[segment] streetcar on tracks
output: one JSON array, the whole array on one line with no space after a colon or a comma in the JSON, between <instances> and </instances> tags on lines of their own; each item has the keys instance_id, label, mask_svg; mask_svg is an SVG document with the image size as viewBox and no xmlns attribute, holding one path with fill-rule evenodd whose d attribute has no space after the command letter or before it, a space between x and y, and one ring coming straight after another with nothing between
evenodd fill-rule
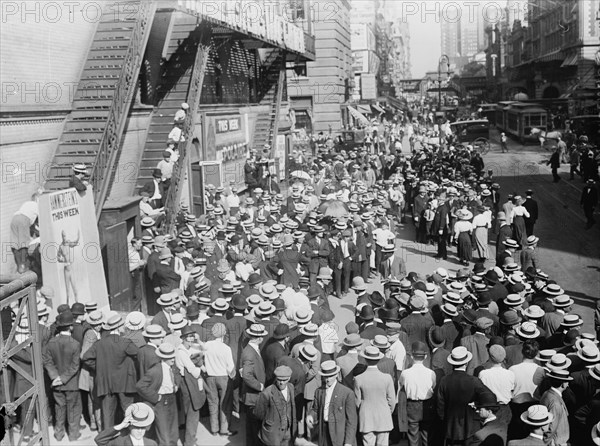
<instances>
[{"instance_id":1,"label":"streetcar on tracks","mask_svg":"<svg viewBox=\"0 0 600 446\"><path fill-rule=\"evenodd\" d=\"M549 112L538 103L515 102L510 102L498 103L497 112L497 121L496 125L498 129L505 132L521 142L522 145L528 142L539 142L539 133L548 131Z\"/></svg>"}]
</instances>

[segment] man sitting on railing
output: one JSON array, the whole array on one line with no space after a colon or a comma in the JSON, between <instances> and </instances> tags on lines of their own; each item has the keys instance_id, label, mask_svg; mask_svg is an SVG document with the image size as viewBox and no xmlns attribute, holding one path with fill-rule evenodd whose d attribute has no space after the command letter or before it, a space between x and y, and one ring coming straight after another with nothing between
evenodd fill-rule
<instances>
[{"instance_id":1,"label":"man sitting on railing","mask_svg":"<svg viewBox=\"0 0 600 446\"><path fill-rule=\"evenodd\" d=\"M152 208L157 209L162 208L164 195L165 194L164 187L162 181L162 171L158 168L154 168L152 174L153 180L146 183L141 190L140 193L145 192L149 195L149 203Z\"/></svg>"}]
</instances>

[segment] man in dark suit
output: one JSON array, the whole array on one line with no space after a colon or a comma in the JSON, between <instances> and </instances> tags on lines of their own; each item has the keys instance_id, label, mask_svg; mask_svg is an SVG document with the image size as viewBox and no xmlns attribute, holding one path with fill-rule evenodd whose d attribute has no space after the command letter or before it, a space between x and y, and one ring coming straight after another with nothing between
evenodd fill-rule
<instances>
[{"instance_id":1,"label":"man in dark suit","mask_svg":"<svg viewBox=\"0 0 600 446\"><path fill-rule=\"evenodd\" d=\"M363 228L362 221L359 220L354 222L353 241L356 246L356 249L352 258L352 276L357 277L361 276L367 282L369 278L369 267L367 264L367 240Z\"/></svg>"},{"instance_id":2,"label":"man in dark suit","mask_svg":"<svg viewBox=\"0 0 600 446\"><path fill-rule=\"evenodd\" d=\"M274 371L278 364L280 358L289 354L287 346L289 339L289 334L290 330L288 324L280 324L275 327L273 336L264 349L262 355L265 367L266 377L266 384L267 386L273 383L274 375Z\"/></svg>"},{"instance_id":3,"label":"man in dark suit","mask_svg":"<svg viewBox=\"0 0 600 446\"><path fill-rule=\"evenodd\" d=\"M279 366L275 371L275 382L259 394L254 410L254 414L261 424L259 432L259 439L265 445L277 445L292 444L296 435L297 427L296 408L294 402L294 388L289 382L293 371L288 366Z\"/></svg>"},{"instance_id":4,"label":"man in dark suit","mask_svg":"<svg viewBox=\"0 0 600 446\"><path fill-rule=\"evenodd\" d=\"M180 275L176 273L171 260L173 256L169 248L161 248L159 255L160 262L156 267L156 269L152 279L154 291L162 294L166 294L179 287L181 279Z\"/></svg>"},{"instance_id":5,"label":"man in dark suit","mask_svg":"<svg viewBox=\"0 0 600 446\"><path fill-rule=\"evenodd\" d=\"M258 421L254 415L254 411L258 396L265 388L266 377L265 368L259 349L264 337L268 335L268 333L263 325L257 324L252 324L246 331L249 340L242 352L240 360L242 385L241 386L240 399L246 412L246 439L249 446L253 446L258 444Z\"/></svg>"},{"instance_id":6,"label":"man in dark suit","mask_svg":"<svg viewBox=\"0 0 600 446\"><path fill-rule=\"evenodd\" d=\"M286 233L283 238L283 250L278 254L279 262L279 267L283 272L281 277L282 283L291 286L296 289L298 288L299 276L297 269L300 261L300 253L294 244L294 240L292 236Z\"/></svg>"},{"instance_id":7,"label":"man in dark suit","mask_svg":"<svg viewBox=\"0 0 600 446\"><path fill-rule=\"evenodd\" d=\"M144 376L149 369L160 362L160 360L156 354L156 351L166 336L166 331L159 325L149 325L143 330L142 334L146 342L146 344L139 348L137 358L139 376Z\"/></svg>"},{"instance_id":8,"label":"man in dark suit","mask_svg":"<svg viewBox=\"0 0 600 446\"><path fill-rule=\"evenodd\" d=\"M78 440L81 436L79 424L82 410L78 384L79 372L79 361L81 349L81 344L71 337L74 320L72 313L69 311L58 314L56 323L58 334L49 341L43 356L43 363L51 381L56 415L54 436L57 441L61 441L65 435L65 424L68 419L68 435L71 442Z\"/></svg>"},{"instance_id":9,"label":"man in dark suit","mask_svg":"<svg viewBox=\"0 0 600 446\"><path fill-rule=\"evenodd\" d=\"M181 384L182 377L180 372L175 366L175 357L176 355L174 346L168 343L163 343L157 350L157 356L161 359L160 363L152 367L137 383L136 387L139 394L143 399L152 405L156 417L155 424L157 440L159 445L173 445L178 443L179 435L177 417L177 409L176 394Z\"/></svg>"},{"instance_id":10,"label":"man in dark suit","mask_svg":"<svg viewBox=\"0 0 600 446\"><path fill-rule=\"evenodd\" d=\"M587 220L586 229L591 228L595 223L594 214L594 210L598 205L599 198L598 194L598 190L593 179L588 179L581 195L580 204L584 210L584 214Z\"/></svg>"},{"instance_id":11,"label":"man in dark suit","mask_svg":"<svg viewBox=\"0 0 600 446\"><path fill-rule=\"evenodd\" d=\"M526 199L523 205L527 210L529 214L529 217L525 217L525 221L526 235L528 236L533 235L534 231L534 226L538 218L538 205L537 201L532 198L533 193L534 192L530 189L526 191Z\"/></svg>"},{"instance_id":12,"label":"man in dark suit","mask_svg":"<svg viewBox=\"0 0 600 446\"><path fill-rule=\"evenodd\" d=\"M476 410L481 420L482 425L481 429L477 430L472 437L469 438L466 443L467 446L504 446L506 443L507 432L508 426L502 421L495 417L499 407L495 394L491 393L484 393L475 404Z\"/></svg>"},{"instance_id":13,"label":"man in dark suit","mask_svg":"<svg viewBox=\"0 0 600 446\"><path fill-rule=\"evenodd\" d=\"M381 335L385 336L385 330L377 326L374 320L375 317L373 309L370 305L366 304L361 310L359 317L363 324L361 328L360 335L361 339L372 340L377 335Z\"/></svg>"},{"instance_id":14,"label":"man in dark suit","mask_svg":"<svg viewBox=\"0 0 600 446\"><path fill-rule=\"evenodd\" d=\"M119 328L125 324L120 315L114 315L107 320L103 326L106 333L83 354L82 360L87 366L96 369L95 388L98 396L101 400L102 408L103 428L114 427L117 399L123 411L133 402L136 391L136 384L137 378L134 361L137 356L138 349L132 341L119 335Z\"/></svg>"},{"instance_id":15,"label":"man in dark suit","mask_svg":"<svg viewBox=\"0 0 600 446\"><path fill-rule=\"evenodd\" d=\"M341 288L342 296L345 296L349 291L352 272L352 259L356 255L357 248L352 239L352 233L350 229L346 229L342 231L339 243L339 249L341 253L341 259L342 263L341 272ZM336 285L336 291L337 289L337 283Z\"/></svg>"},{"instance_id":16,"label":"man in dark suit","mask_svg":"<svg viewBox=\"0 0 600 446\"><path fill-rule=\"evenodd\" d=\"M447 259L447 243L449 227L448 220L450 212L445 200L445 196L441 195L438 199L438 206L436 209L433 221L431 226L430 231L437 239L438 248L436 258L441 258L445 260Z\"/></svg>"},{"instance_id":17,"label":"man in dark suit","mask_svg":"<svg viewBox=\"0 0 600 446\"><path fill-rule=\"evenodd\" d=\"M173 332L169 326L171 319L171 315L174 311L174 308L177 302L177 296L173 293L168 292L160 295L156 302L160 306L161 310L152 318L151 324L160 326L167 334Z\"/></svg>"},{"instance_id":18,"label":"man in dark suit","mask_svg":"<svg viewBox=\"0 0 600 446\"><path fill-rule=\"evenodd\" d=\"M413 219L417 236L416 241L418 237L418 232L420 224L420 220L422 215L422 213L425 209L427 204L427 190L425 186L419 186L418 195L415 196L413 204Z\"/></svg>"},{"instance_id":19,"label":"man in dark suit","mask_svg":"<svg viewBox=\"0 0 600 446\"><path fill-rule=\"evenodd\" d=\"M339 446L356 445L357 415L354 392L337 382L340 369L334 361L324 361L320 366L319 374L323 381L323 387L316 390L314 404L310 413L307 417L307 423L311 429L317 425L318 441L318 446Z\"/></svg>"},{"instance_id":20,"label":"man in dark suit","mask_svg":"<svg viewBox=\"0 0 600 446\"><path fill-rule=\"evenodd\" d=\"M162 182L162 174L161 169L155 168L152 175L154 180L145 183L140 192L146 192L150 198L149 202L151 206L155 209L159 208L163 206L164 198L164 186Z\"/></svg>"},{"instance_id":21,"label":"man in dark suit","mask_svg":"<svg viewBox=\"0 0 600 446\"><path fill-rule=\"evenodd\" d=\"M454 368L452 374L442 377L437 392L437 414L445 423L445 438L450 442L464 442L476 432L477 428L473 411L469 406L469 403L479 400L484 393L491 392L479 379L466 373L466 366L472 358L472 354L463 346L453 349L447 360Z\"/></svg>"}]
</instances>

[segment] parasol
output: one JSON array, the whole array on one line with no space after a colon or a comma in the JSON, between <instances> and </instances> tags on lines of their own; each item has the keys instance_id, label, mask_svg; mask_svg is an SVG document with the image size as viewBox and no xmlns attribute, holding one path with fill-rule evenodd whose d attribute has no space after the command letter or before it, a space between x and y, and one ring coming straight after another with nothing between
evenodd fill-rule
<instances>
[{"instance_id":1,"label":"parasol","mask_svg":"<svg viewBox=\"0 0 600 446\"><path fill-rule=\"evenodd\" d=\"M291 173L291 177L306 180L311 180L311 179L310 175L306 172L301 170L297 170Z\"/></svg>"},{"instance_id":2,"label":"parasol","mask_svg":"<svg viewBox=\"0 0 600 446\"><path fill-rule=\"evenodd\" d=\"M322 216L329 216L337 219L349 216L349 211L347 205L341 201L337 200L329 200L324 202L319 206L318 211L324 215Z\"/></svg>"}]
</instances>

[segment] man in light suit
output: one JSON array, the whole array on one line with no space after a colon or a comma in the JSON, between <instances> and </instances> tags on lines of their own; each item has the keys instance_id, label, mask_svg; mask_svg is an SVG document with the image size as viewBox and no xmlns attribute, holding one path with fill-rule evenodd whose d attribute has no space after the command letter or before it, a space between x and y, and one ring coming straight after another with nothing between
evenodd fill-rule
<instances>
[{"instance_id":1,"label":"man in light suit","mask_svg":"<svg viewBox=\"0 0 600 446\"><path fill-rule=\"evenodd\" d=\"M325 361L321 364L319 374L323 380L324 386L316 390L314 404L311 412L307 417L308 427L318 426L318 446L337 446L356 445L357 414L354 395L352 391L338 382L340 367L333 361Z\"/></svg>"},{"instance_id":2,"label":"man in light suit","mask_svg":"<svg viewBox=\"0 0 600 446\"><path fill-rule=\"evenodd\" d=\"M522 439L510 440L507 446L545 446L546 444L544 437L549 428L550 423L554 421L554 417L544 405L531 405L521 416L521 421L529 426L530 430L530 433L528 437Z\"/></svg>"},{"instance_id":3,"label":"man in light suit","mask_svg":"<svg viewBox=\"0 0 600 446\"><path fill-rule=\"evenodd\" d=\"M401 257L400 251L396 251L395 244L389 244L381 248L382 256L380 267L380 272L385 279L394 278L401 281L406 275L406 268L405 263Z\"/></svg>"},{"instance_id":4,"label":"man in light suit","mask_svg":"<svg viewBox=\"0 0 600 446\"><path fill-rule=\"evenodd\" d=\"M321 267L328 267L329 265L328 261L330 253L330 245L328 241L323 238L324 228L321 226L315 226L313 229L314 233L314 237L304 244L302 249L303 255L310 258L309 267L310 281L313 286L316 282L317 276Z\"/></svg>"},{"instance_id":5,"label":"man in light suit","mask_svg":"<svg viewBox=\"0 0 600 446\"><path fill-rule=\"evenodd\" d=\"M392 414L396 404L396 400L393 379L387 374L383 373L377 368L377 364L384 355L379 349L373 346L367 346L361 354L367 362L367 370L354 378L354 389L356 402L359 412L359 423L358 427L362 437L364 446L387 446L389 442L389 434L393 427Z\"/></svg>"}]
</instances>

